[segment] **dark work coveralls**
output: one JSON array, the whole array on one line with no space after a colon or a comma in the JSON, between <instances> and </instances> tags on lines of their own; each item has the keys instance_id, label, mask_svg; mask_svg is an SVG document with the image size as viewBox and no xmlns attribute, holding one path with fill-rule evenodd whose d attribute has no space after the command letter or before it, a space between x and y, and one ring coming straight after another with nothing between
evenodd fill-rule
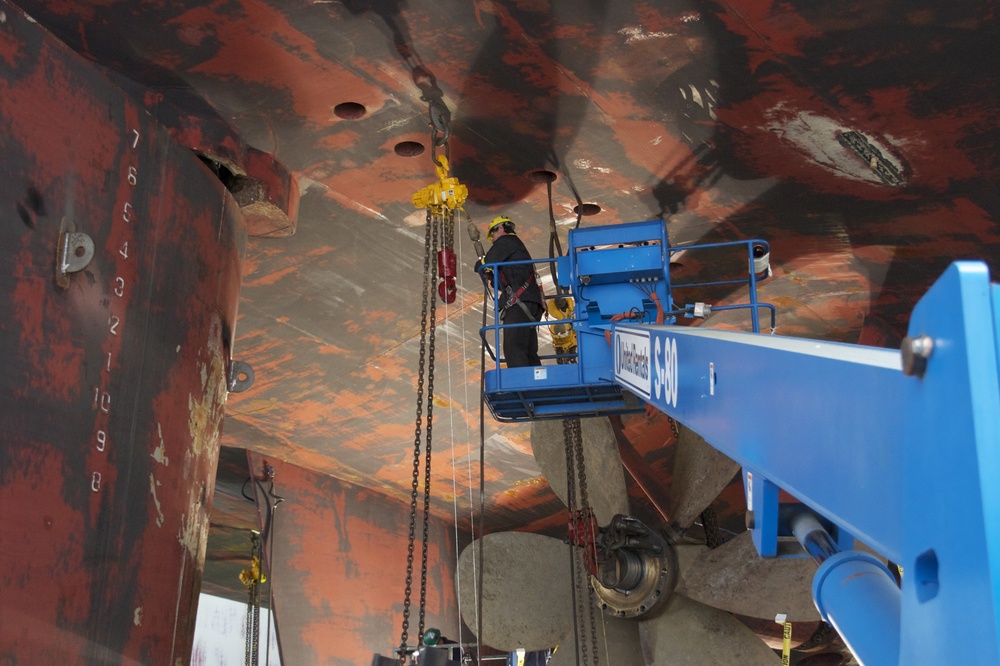
<instances>
[{"instance_id":1,"label":"dark work coveralls","mask_svg":"<svg viewBox=\"0 0 1000 666\"><path fill-rule=\"evenodd\" d=\"M515 292L528 281L527 286L518 298L526 305L531 317L515 302L510 303L501 313L502 320L505 325L540 320L543 309L543 301L541 291L533 275L533 266L529 264L501 268L499 301L502 309L505 302L505 287L509 286ZM503 355L508 367L536 366L541 364L538 354L537 326L504 329L503 344ZM486 254L484 264L512 261L532 260L522 241L514 234L503 234L496 238ZM477 261L476 268L481 264Z\"/></svg>"}]
</instances>

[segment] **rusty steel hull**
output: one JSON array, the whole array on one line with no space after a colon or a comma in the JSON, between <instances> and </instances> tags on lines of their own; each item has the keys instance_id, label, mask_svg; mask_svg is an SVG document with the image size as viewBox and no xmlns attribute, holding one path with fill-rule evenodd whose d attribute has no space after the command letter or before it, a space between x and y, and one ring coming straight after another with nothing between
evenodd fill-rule
<instances>
[{"instance_id":1,"label":"rusty steel hull","mask_svg":"<svg viewBox=\"0 0 1000 666\"><path fill-rule=\"evenodd\" d=\"M12 5L0 1L0 312L0 344L6 357L0 381L0 504L6 517L0 535L0 661L6 664L75 663L183 664L190 656L234 330L246 232L238 208L219 181L97 68L64 46ZM61 231L71 225L93 240L94 253L82 270L58 276L56 251Z\"/></svg>"},{"instance_id":2,"label":"rusty steel hull","mask_svg":"<svg viewBox=\"0 0 1000 666\"><path fill-rule=\"evenodd\" d=\"M380 493L287 463L275 462L251 451L249 456L256 479L266 464L274 466L273 490L270 482L254 483L262 535L269 535L263 551L270 565L272 600L284 664L369 664L374 653L388 654L400 643L406 566L409 507ZM428 531L425 627L441 629L442 634L458 641L460 637L454 574L457 561L454 528L447 520L431 516ZM418 508L408 646L419 645L422 515ZM283 498L271 512L275 496ZM460 584L473 585L475 581L462 580Z\"/></svg>"}]
</instances>

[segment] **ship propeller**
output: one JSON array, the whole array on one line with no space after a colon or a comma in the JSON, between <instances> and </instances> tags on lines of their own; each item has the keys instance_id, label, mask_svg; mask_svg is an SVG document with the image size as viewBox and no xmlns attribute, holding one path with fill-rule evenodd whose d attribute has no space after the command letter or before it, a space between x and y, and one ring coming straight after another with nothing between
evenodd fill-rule
<instances>
[{"instance_id":1,"label":"ship propeller","mask_svg":"<svg viewBox=\"0 0 1000 666\"><path fill-rule=\"evenodd\" d=\"M670 546L670 558L649 558L637 568L643 579L627 592L604 587L592 578L599 606L606 612L597 614L598 664L642 665L715 663L771 664L780 662L767 644L730 613L773 621L776 613L785 613L791 622L819 619L810 595L810 583L815 567L809 559L762 559L756 554L747 532L714 549L683 542ZM558 539L535 534L508 532L483 536L482 643L507 651L522 647L535 651L563 645L549 664L572 663L576 659L570 546ZM680 427L670 497L671 526L679 531L689 527L731 481L740 468L691 430ZM607 525L617 516L628 516L628 495L614 430L606 417L581 419L581 437L590 506L599 525ZM537 463L558 497L566 503L567 491L564 426L562 421L540 421L532 423L532 446ZM474 585L462 585L463 620L475 630L477 623ZM460 554L460 573L463 581L471 581L480 543L476 541ZM634 608L635 590L656 602ZM677 569L667 585L662 582L669 561Z\"/></svg>"},{"instance_id":2,"label":"ship propeller","mask_svg":"<svg viewBox=\"0 0 1000 666\"><path fill-rule=\"evenodd\" d=\"M530 651L557 648L549 666L575 664L577 659L569 545L556 538L529 533L501 532L482 537L483 557L478 559L479 539L469 545L459 557L459 574L463 581L476 581L474 566L482 566L482 643L507 652L522 648ZM766 644L731 614L673 593L650 615L631 620L597 612L596 617L596 663L606 666L664 666L668 664L710 664L773 665L781 662ZM461 587L462 620L475 631L477 626L476 585L466 584Z\"/></svg>"},{"instance_id":3,"label":"ship propeller","mask_svg":"<svg viewBox=\"0 0 1000 666\"><path fill-rule=\"evenodd\" d=\"M692 430L678 423L670 495L670 516L673 526L684 529L690 527L731 482L740 469L739 464L707 443L703 438Z\"/></svg>"}]
</instances>

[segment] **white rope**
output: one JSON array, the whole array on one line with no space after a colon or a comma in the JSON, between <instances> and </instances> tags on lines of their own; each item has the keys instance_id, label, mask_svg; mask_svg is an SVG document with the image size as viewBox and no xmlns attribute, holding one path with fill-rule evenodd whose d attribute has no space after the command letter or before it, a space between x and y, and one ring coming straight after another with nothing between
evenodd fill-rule
<instances>
[{"instance_id":1,"label":"white rope","mask_svg":"<svg viewBox=\"0 0 1000 666\"><path fill-rule=\"evenodd\" d=\"M474 543L476 535L476 525L475 500L472 461L472 438L468 428L468 421L466 421L467 443L467 484L469 496L469 522L470 546ZM464 343L467 339L467 332L465 324L465 318L462 319L461 329L463 344L463 376L464 380L463 399L463 405L470 405L468 371L468 348ZM478 570L482 563L477 560L476 555L477 551L473 551L472 558L473 565L472 576L473 584L474 622L478 628L479 622L479 610L480 606L479 591L477 582L479 578ZM481 637L476 635L477 663L482 664L481 659L483 648ZM460 285L464 290L464 270L460 275ZM480 532L482 532L483 519L480 515ZM466 223L471 222L471 217L466 214ZM477 403L482 400L482 396L478 395ZM459 248L463 247L460 239Z\"/></svg>"},{"instance_id":2,"label":"white rope","mask_svg":"<svg viewBox=\"0 0 1000 666\"><path fill-rule=\"evenodd\" d=\"M452 492L454 539L456 549L455 578L457 611L458 615L459 643L465 643L461 638L462 617L461 612L461 584L458 566L458 554L459 533L458 529L457 482L455 456L455 443L454 404L449 412L451 444L451 465L453 492ZM451 359L451 325L446 330L446 351L448 359L447 368L448 395L451 400L453 393ZM446 304L446 321L450 321L451 309L451 304ZM464 646L461 650L464 657Z\"/></svg>"},{"instance_id":3,"label":"white rope","mask_svg":"<svg viewBox=\"0 0 1000 666\"><path fill-rule=\"evenodd\" d=\"M458 628L462 627L462 599L458 552L459 536L458 497L455 444L454 407L449 411L451 432L451 457L453 492L453 512L454 540L456 548L455 580L458 616ZM469 488L470 544L475 538L475 516L473 494L472 448L470 431L468 421L463 419L465 426L465 440L468 444L466 453L468 490ZM468 351L466 343L466 335L465 316L459 316L462 348L463 405L469 405L469 375ZM462 268L462 233L465 229L456 229L455 249L457 261L457 294L464 294L464 272ZM448 356L448 378L449 396L453 396L451 361L451 330L446 331L446 348ZM473 555L473 595L476 625L478 623L478 592L476 584L478 563ZM477 636L477 655L482 653L482 645ZM450 306L446 305L446 321L450 321ZM466 647L461 647L461 651L464 657ZM461 223L456 219L456 226Z\"/></svg>"}]
</instances>

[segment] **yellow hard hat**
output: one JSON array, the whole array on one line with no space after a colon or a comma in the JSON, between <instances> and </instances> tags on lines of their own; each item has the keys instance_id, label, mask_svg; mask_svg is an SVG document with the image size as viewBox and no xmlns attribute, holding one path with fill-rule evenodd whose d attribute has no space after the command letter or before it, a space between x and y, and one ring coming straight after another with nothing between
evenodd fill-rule
<instances>
[{"instance_id":1,"label":"yellow hard hat","mask_svg":"<svg viewBox=\"0 0 1000 666\"><path fill-rule=\"evenodd\" d=\"M498 226L505 225L509 225L508 233L513 233L514 227L514 223L508 216L501 215L494 218L488 227L487 236L491 242L493 233Z\"/></svg>"}]
</instances>

